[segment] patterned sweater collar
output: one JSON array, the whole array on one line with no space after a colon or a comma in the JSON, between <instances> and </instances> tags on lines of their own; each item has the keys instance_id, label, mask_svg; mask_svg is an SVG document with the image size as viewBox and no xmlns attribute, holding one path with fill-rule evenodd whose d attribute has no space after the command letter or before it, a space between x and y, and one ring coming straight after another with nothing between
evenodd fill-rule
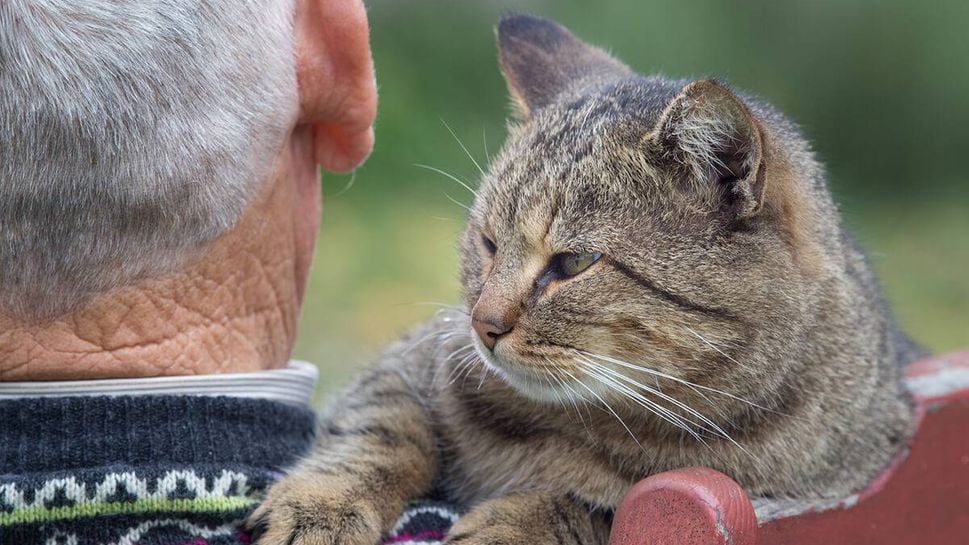
<instances>
[{"instance_id":1,"label":"patterned sweater collar","mask_svg":"<svg viewBox=\"0 0 969 545\"><path fill-rule=\"evenodd\" d=\"M46 397L0 400L0 543L24 545L151 544L244 544L248 538L237 530L237 523L256 505L270 483L312 446L316 417L309 408L260 399L207 396L149 395L131 396Z\"/></svg>"}]
</instances>

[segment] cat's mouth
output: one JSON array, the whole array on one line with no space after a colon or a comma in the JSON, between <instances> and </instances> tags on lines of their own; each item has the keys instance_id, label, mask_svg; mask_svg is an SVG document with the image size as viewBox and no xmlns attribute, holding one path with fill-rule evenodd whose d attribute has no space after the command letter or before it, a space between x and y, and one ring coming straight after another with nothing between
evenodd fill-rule
<instances>
[{"instance_id":1,"label":"cat's mouth","mask_svg":"<svg viewBox=\"0 0 969 545\"><path fill-rule=\"evenodd\" d=\"M549 350L547 354L531 356L524 356L506 343L500 343L492 350L485 347L477 338L473 336L474 346L486 368L527 398L544 403L570 403L578 399L585 398L587 393L595 395L588 385L579 379L574 371L569 371L572 359L565 349Z\"/></svg>"}]
</instances>

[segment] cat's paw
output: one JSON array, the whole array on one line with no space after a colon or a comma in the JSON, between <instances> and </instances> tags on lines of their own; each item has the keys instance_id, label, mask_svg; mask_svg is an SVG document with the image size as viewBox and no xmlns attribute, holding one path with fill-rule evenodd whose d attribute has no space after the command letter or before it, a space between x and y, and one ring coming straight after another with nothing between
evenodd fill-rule
<instances>
[{"instance_id":1,"label":"cat's paw","mask_svg":"<svg viewBox=\"0 0 969 545\"><path fill-rule=\"evenodd\" d=\"M545 545L537 543L524 535L515 529L507 526L498 526L490 528L481 528L471 532L452 532L445 542L445 545Z\"/></svg>"},{"instance_id":2,"label":"cat's paw","mask_svg":"<svg viewBox=\"0 0 969 545\"><path fill-rule=\"evenodd\" d=\"M252 514L245 524L254 537L254 545L376 545L380 541L383 523L374 500L368 499L368 493L374 493L359 483L347 478L306 472L292 474L274 485L263 502Z\"/></svg>"},{"instance_id":3,"label":"cat's paw","mask_svg":"<svg viewBox=\"0 0 969 545\"><path fill-rule=\"evenodd\" d=\"M503 521L492 515L489 510L481 509L473 509L458 520L448 533L445 545L546 545L546 542L536 538L535 533L526 530L509 521ZM535 521L540 525L540 521Z\"/></svg>"},{"instance_id":4,"label":"cat's paw","mask_svg":"<svg viewBox=\"0 0 969 545\"><path fill-rule=\"evenodd\" d=\"M480 503L456 522L449 532L445 545L604 545L608 540L608 525L602 517L593 515L585 508L578 505L570 498L553 496L539 492L513 494Z\"/></svg>"}]
</instances>

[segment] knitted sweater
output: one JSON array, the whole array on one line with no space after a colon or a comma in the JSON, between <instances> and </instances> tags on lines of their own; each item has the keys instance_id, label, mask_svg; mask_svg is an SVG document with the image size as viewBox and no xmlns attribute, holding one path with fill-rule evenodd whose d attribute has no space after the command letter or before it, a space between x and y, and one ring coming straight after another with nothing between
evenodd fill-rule
<instances>
[{"instance_id":1,"label":"knitted sweater","mask_svg":"<svg viewBox=\"0 0 969 545\"><path fill-rule=\"evenodd\" d=\"M311 410L268 400L198 396L32 398L0 401L0 545L234 545L251 543L250 537L240 529L241 520L257 505L270 484L311 447L315 417ZM400 545L438 543L457 515L444 505L415 504L406 512L386 541Z\"/></svg>"}]
</instances>

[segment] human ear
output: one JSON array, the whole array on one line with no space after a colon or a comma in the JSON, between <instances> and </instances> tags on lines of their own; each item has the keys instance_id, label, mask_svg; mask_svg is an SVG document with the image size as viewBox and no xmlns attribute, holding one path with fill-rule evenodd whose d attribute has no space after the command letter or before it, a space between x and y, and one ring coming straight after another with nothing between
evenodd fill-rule
<instances>
[{"instance_id":1,"label":"human ear","mask_svg":"<svg viewBox=\"0 0 969 545\"><path fill-rule=\"evenodd\" d=\"M361 0L297 0L294 23L296 65L299 90L299 123L312 126L315 161L328 171L343 172L353 170L366 159L372 149L374 141L373 125L377 100L366 10Z\"/></svg>"}]
</instances>

